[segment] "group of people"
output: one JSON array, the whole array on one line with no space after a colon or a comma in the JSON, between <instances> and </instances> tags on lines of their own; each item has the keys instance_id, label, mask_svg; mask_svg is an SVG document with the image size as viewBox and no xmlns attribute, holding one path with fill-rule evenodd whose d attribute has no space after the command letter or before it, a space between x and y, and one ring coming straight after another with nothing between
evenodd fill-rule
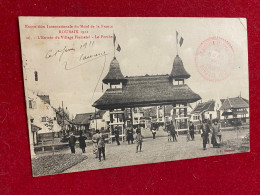
<instances>
[{"instance_id":1,"label":"group of people","mask_svg":"<svg viewBox=\"0 0 260 195\"><path fill-rule=\"evenodd\" d=\"M105 159L105 139L103 135L101 134L99 130L96 130L96 134L94 134L92 138L93 144L93 152L96 156L97 159L98 157L100 162L101 160L101 153L103 156L104 161ZM68 139L69 146L71 150L71 153L74 154L75 152L76 141L78 140L79 143L79 147L81 148L83 154L84 153L85 153L86 144L85 140L87 139L84 135L82 131L80 131L80 133L79 138L77 139L73 133L73 132L70 133L70 137Z\"/></svg>"},{"instance_id":2,"label":"group of people","mask_svg":"<svg viewBox=\"0 0 260 195\"><path fill-rule=\"evenodd\" d=\"M171 122L167 127L168 138L168 142L173 141L173 142L177 142L177 137L178 135L174 125L173 124L172 120Z\"/></svg>"},{"instance_id":3,"label":"group of people","mask_svg":"<svg viewBox=\"0 0 260 195\"><path fill-rule=\"evenodd\" d=\"M200 128L201 132L201 136L203 141L203 150L206 150L206 145L210 143L209 138L210 133L212 134L211 139L211 144L215 147L219 147L222 137L221 133L220 126L217 121L218 120L213 120L213 125L209 120L205 119L202 123ZM102 155L104 161L106 159L105 154L105 139L102 133L98 129L92 138L93 146L93 152L100 161ZM168 137L168 142L172 141L177 143L177 138L178 134L172 121L167 127ZM142 151L143 136L141 133L141 129L139 125L136 130L135 142L136 144L136 152ZM81 148L83 153L85 153L86 144L85 141L87 139L81 131L78 139L79 143L79 147ZM69 139L69 146L71 150L71 153L75 153L75 147L77 139L71 132ZM126 137L129 144L134 142L134 132L132 128L127 128L126 133ZM188 139L194 140L194 125L191 121L189 124L189 129L186 135L191 137ZM119 129L116 127L114 131L115 138L117 145L120 145L119 138ZM152 129L153 139L155 139L156 130Z\"/></svg>"},{"instance_id":4,"label":"group of people","mask_svg":"<svg viewBox=\"0 0 260 195\"><path fill-rule=\"evenodd\" d=\"M136 152L140 151L141 153L142 148L143 138L144 138L142 134L141 133L141 129L139 124L136 130L135 142L136 144ZM127 128L126 131L126 139L129 145L130 143L133 144L134 142L134 130L131 128ZM117 127L116 126L114 132L115 138L117 145L120 145L119 138L119 131Z\"/></svg>"},{"instance_id":5,"label":"group of people","mask_svg":"<svg viewBox=\"0 0 260 195\"><path fill-rule=\"evenodd\" d=\"M68 140L70 149L71 149L71 153L75 153L75 147L77 139L74 135L72 131L70 134L70 136ZM83 153L85 153L86 144L85 141L87 138L84 136L82 131L80 131L80 135L78 139L79 143L79 147L81 148Z\"/></svg>"},{"instance_id":6,"label":"group of people","mask_svg":"<svg viewBox=\"0 0 260 195\"><path fill-rule=\"evenodd\" d=\"M213 121L212 125L210 121L211 120L205 119L202 123L200 128L201 132L200 131L203 142L203 150L206 150L206 145L209 144L210 144L210 140L209 137L211 133L211 145L212 144L214 148L219 148L222 140L222 136L220 128L220 125L217 120L213 120ZM178 137L177 131L176 131L172 121L171 122L167 127L168 137L168 142L171 141L176 141L177 143L177 135ZM195 129L194 125L192 121L190 121L189 124L189 128L187 134L187 141L194 141L195 137Z\"/></svg>"},{"instance_id":7,"label":"group of people","mask_svg":"<svg viewBox=\"0 0 260 195\"><path fill-rule=\"evenodd\" d=\"M209 135L210 133L212 134L211 139L211 144L212 144L214 148L216 148L220 147L220 143L221 143L222 136L220 128L220 125L217 120L213 120L213 125L209 120L205 119L204 119L201 126L201 136L203 140L203 150L206 150L206 145L210 143Z\"/></svg>"}]
</instances>

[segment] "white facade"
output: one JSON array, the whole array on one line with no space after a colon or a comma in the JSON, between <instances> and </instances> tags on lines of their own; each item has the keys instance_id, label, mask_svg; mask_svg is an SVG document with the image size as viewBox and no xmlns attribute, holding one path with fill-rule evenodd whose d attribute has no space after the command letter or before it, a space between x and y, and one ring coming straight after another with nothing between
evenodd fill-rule
<instances>
[{"instance_id":1,"label":"white facade","mask_svg":"<svg viewBox=\"0 0 260 195\"><path fill-rule=\"evenodd\" d=\"M103 129L107 129L108 127L108 123L110 120L110 118L109 111L107 111L103 114L102 118L94 119L90 120L90 124L89 128L92 129L96 129L94 130L98 129L100 130Z\"/></svg>"}]
</instances>

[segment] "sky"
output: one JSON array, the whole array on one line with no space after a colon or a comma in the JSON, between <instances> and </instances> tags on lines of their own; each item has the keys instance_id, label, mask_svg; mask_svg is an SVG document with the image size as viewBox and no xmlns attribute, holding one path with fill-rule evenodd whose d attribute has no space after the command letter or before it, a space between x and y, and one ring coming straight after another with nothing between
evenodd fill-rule
<instances>
[{"instance_id":1,"label":"sky","mask_svg":"<svg viewBox=\"0 0 260 195\"><path fill-rule=\"evenodd\" d=\"M24 68L25 90L33 90L46 95L50 95L50 99L53 106L58 107L63 102L71 114L90 112L94 111L92 105L102 94L102 80L108 72L110 63L114 56L113 33L115 33L117 44L120 44L121 51L115 53L120 65L121 70L124 76L130 76L166 74L170 74L174 59L177 53L176 48L176 31L178 31L179 37L183 37L184 41L182 46L177 49L186 70L191 76L186 82L193 91L201 96L203 101L222 98L241 96L249 100L248 61L246 19L230 18L121 18L96 18L80 17L74 18L64 17L20 17L19 19L22 54ZM211 37L220 37L229 42L233 49L232 60L233 58L231 74L226 78L220 81L210 81L202 77L197 68L195 61L196 51L203 41ZM90 39L62 39L61 36L73 36L75 35L86 36L90 35ZM74 27L69 29L59 28L46 28L48 25L71 25ZM108 55L103 55L99 58L88 61L82 57L97 54L104 54ZM46 26L44 28L25 28L25 25L31 26L38 25ZM33 75L34 71L38 72L39 81L35 83ZM89 26L89 28L73 28L82 25ZM52 36L53 39L41 39L41 36L48 37ZM72 30L71 33L63 32L58 30ZM62 51L65 47L66 52L61 55ZM77 29L79 33L72 32ZM65 63L67 68L71 70L65 70ZM90 28L92 24L96 28ZM55 39L57 35L61 39ZM95 35L100 37L96 40ZM107 27L101 28L102 25ZM102 36L106 38L99 38Z\"/></svg>"}]
</instances>

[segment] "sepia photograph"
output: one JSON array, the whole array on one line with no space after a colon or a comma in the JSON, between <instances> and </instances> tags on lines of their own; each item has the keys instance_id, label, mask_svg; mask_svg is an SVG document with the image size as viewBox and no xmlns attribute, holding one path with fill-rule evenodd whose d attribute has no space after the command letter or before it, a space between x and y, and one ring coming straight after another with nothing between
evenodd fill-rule
<instances>
[{"instance_id":1,"label":"sepia photograph","mask_svg":"<svg viewBox=\"0 0 260 195\"><path fill-rule=\"evenodd\" d=\"M248 68L247 23L246 18L217 18L127 17L19 17L19 23L26 108L30 151L33 177L66 173L136 165L198 158L242 153L250 151L249 87Z\"/></svg>"}]
</instances>

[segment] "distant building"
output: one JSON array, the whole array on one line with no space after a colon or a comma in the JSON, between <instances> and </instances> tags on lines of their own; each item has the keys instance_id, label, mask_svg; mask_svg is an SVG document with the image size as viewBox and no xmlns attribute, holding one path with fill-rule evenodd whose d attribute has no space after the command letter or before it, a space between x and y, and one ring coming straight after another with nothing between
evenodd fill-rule
<instances>
[{"instance_id":1,"label":"distant building","mask_svg":"<svg viewBox=\"0 0 260 195\"><path fill-rule=\"evenodd\" d=\"M213 100L209 100L211 101L203 102L199 103L191 112L191 116L190 120L194 122L204 121L202 120L206 119L210 119L208 120L216 119L217 117L217 108L215 106L215 101Z\"/></svg>"},{"instance_id":2,"label":"distant building","mask_svg":"<svg viewBox=\"0 0 260 195\"><path fill-rule=\"evenodd\" d=\"M84 132L91 130L97 130L95 129L103 130L107 129L109 125L108 125L110 120L109 116L109 112L104 110L98 110L95 114L95 112L88 113L76 114L74 121L73 119L73 124L75 128L76 131L80 131L81 130Z\"/></svg>"},{"instance_id":3,"label":"distant building","mask_svg":"<svg viewBox=\"0 0 260 195\"><path fill-rule=\"evenodd\" d=\"M95 113L94 112L94 117L91 121L90 125L90 129L94 129L95 130L97 129L102 131L108 129L109 127L110 118L109 111L103 110L98 110L95 115Z\"/></svg>"},{"instance_id":4,"label":"distant building","mask_svg":"<svg viewBox=\"0 0 260 195\"><path fill-rule=\"evenodd\" d=\"M74 130L78 131L82 130L84 133L85 131L90 129L90 125L91 121L94 117L95 113L91 112L93 113L86 113L76 114L75 118L73 119L72 123L75 128Z\"/></svg>"},{"instance_id":5,"label":"distant building","mask_svg":"<svg viewBox=\"0 0 260 195\"><path fill-rule=\"evenodd\" d=\"M223 99L221 100L222 104L220 108L219 109L219 118L223 120L241 119L242 122L249 122L249 101L239 96L240 97L229 98Z\"/></svg>"},{"instance_id":6,"label":"distant building","mask_svg":"<svg viewBox=\"0 0 260 195\"><path fill-rule=\"evenodd\" d=\"M26 99L27 103L27 108L29 117L28 118L29 129L32 133L32 139L33 145L37 145L39 141L39 140L46 139L52 139L54 135L55 136L59 136L59 132L61 131L61 127L57 122L56 112L54 108L52 107L50 103L50 99L48 95L37 95L34 93L29 91L28 90Z\"/></svg>"}]
</instances>

